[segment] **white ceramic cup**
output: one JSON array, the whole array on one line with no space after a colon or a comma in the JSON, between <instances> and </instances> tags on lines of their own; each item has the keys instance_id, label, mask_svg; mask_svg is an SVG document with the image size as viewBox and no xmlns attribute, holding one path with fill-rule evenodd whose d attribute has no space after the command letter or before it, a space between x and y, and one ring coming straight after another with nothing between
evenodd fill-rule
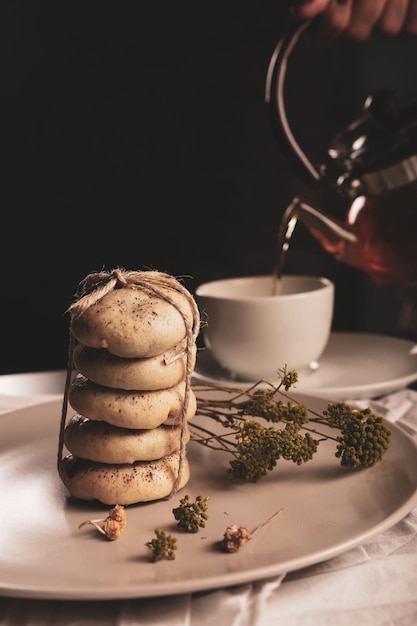
<instances>
[{"instance_id":1,"label":"white ceramic cup","mask_svg":"<svg viewBox=\"0 0 417 626\"><path fill-rule=\"evenodd\" d=\"M225 279L204 283L197 287L195 294L202 318L201 330L205 346L220 365L236 377L255 382L261 379L276 381L278 370L284 367L301 372L319 360L329 339L333 315L334 299L334 284L326 278L313 276L287 275L283 277L280 286L279 295L272 295L273 285L272 276L256 276Z\"/></svg>"}]
</instances>

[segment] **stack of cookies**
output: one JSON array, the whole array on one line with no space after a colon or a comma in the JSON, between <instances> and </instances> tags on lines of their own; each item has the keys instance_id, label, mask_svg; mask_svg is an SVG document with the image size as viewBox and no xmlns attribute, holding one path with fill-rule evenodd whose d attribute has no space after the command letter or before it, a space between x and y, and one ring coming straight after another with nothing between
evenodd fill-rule
<instances>
[{"instance_id":1,"label":"stack of cookies","mask_svg":"<svg viewBox=\"0 0 417 626\"><path fill-rule=\"evenodd\" d=\"M157 272L126 272L114 269L112 273L90 274L80 285L80 295L71 308L71 364L77 375L68 377L66 402L76 413L67 422L65 407L62 415L58 469L62 480L73 497L84 500L97 500L108 505L125 505L165 498L187 484L191 473L185 451L189 436L187 423L196 413L196 400L190 382L196 359L196 338L199 327L198 309L190 293L173 277ZM69 454L62 459L64 445Z\"/></svg>"}]
</instances>

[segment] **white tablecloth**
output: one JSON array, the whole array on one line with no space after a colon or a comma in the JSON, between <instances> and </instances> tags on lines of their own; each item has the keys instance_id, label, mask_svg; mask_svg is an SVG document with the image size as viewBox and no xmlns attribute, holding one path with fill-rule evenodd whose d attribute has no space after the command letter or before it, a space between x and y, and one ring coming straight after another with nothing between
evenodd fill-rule
<instances>
[{"instance_id":1,"label":"white tablecloth","mask_svg":"<svg viewBox=\"0 0 417 626\"><path fill-rule=\"evenodd\" d=\"M100 602L79 602L0 598L0 625L5 626L131 626L151 624L155 626L279 626L342 626L354 624L360 626L415 626L417 622L417 507L400 522L370 541L328 561L272 579L220 590L161 598ZM376 401L374 409L401 425L417 437L417 391L404 389ZM32 395L0 394L0 413L45 400L45 395L31 391ZM372 401L361 400L358 405L373 405Z\"/></svg>"}]
</instances>

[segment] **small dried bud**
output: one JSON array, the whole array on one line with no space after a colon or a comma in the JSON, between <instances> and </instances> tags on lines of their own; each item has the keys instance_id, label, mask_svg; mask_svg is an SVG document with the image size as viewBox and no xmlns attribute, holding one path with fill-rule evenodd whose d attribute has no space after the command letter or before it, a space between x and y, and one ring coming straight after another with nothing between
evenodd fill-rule
<instances>
[{"instance_id":1,"label":"small dried bud","mask_svg":"<svg viewBox=\"0 0 417 626\"><path fill-rule=\"evenodd\" d=\"M233 524L228 526L221 542L221 546L223 550L230 553L238 551L243 546L262 528L276 519L283 509L280 509L271 516L259 524L250 532L246 527Z\"/></svg>"},{"instance_id":2,"label":"small dried bud","mask_svg":"<svg viewBox=\"0 0 417 626\"><path fill-rule=\"evenodd\" d=\"M221 545L224 550L228 552L235 552L239 550L251 537L250 533L246 527L240 526L234 524L227 527L222 540Z\"/></svg>"},{"instance_id":3,"label":"small dried bud","mask_svg":"<svg viewBox=\"0 0 417 626\"><path fill-rule=\"evenodd\" d=\"M126 510L120 505L115 505L110 511L108 517L104 519L88 520L79 525L79 529L88 524L93 525L100 533L104 535L110 540L116 540L122 534L127 522ZM103 522L102 526L98 525Z\"/></svg>"}]
</instances>

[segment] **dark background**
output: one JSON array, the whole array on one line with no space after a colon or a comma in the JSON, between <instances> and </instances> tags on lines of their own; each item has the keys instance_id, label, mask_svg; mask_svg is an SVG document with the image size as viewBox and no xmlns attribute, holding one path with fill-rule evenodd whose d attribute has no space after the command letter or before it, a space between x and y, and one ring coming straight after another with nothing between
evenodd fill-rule
<instances>
[{"instance_id":1,"label":"dark background","mask_svg":"<svg viewBox=\"0 0 417 626\"><path fill-rule=\"evenodd\" d=\"M288 3L278 0L123 2L23 2L8 0L0 6L1 119L1 208L2 212L0 373L65 368L68 348L68 309L79 283L89 272L118 267L135 270L153 268L180 276L192 293L200 282L221 277L272 272L279 220L287 204L305 185L293 171L275 138L264 98L266 72L271 54L288 25ZM305 151L320 162L331 135L358 114L364 100L373 87L397 81L405 87L415 81L415 43L381 41L358 44L342 41L326 52L307 45L296 48L288 75L289 113ZM365 275L333 261L300 226L293 240L286 271L324 274L336 282L334 329L391 333L405 332L399 320L404 293L399 290L376 287ZM332 208L339 200L317 191L317 199Z\"/></svg>"}]
</instances>

